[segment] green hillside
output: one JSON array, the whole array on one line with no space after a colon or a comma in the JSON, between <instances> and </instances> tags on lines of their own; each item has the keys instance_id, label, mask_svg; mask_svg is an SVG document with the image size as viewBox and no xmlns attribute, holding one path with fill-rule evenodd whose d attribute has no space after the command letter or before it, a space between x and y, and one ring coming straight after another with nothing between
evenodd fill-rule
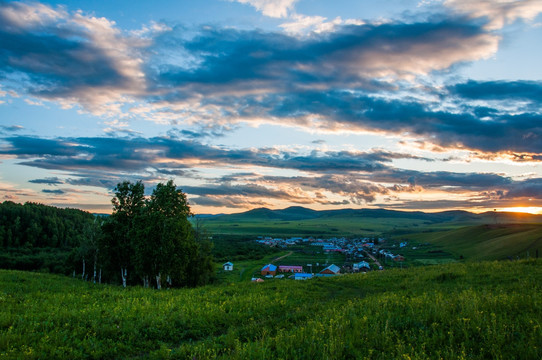
<instances>
[{"instance_id":1,"label":"green hillside","mask_svg":"<svg viewBox=\"0 0 542 360\"><path fill-rule=\"evenodd\" d=\"M476 214L464 211L450 211L435 213L397 211L381 209L352 209L317 211L301 207L291 207L286 209L274 210L262 208L252 210L242 213L200 218L210 233L217 234L288 236L319 236L323 237L344 236L370 236L382 234L405 233L419 232L422 228L434 230L453 229L463 226L480 224L509 223L542 223L542 215L511 213L488 213Z\"/></svg>"},{"instance_id":2,"label":"green hillside","mask_svg":"<svg viewBox=\"0 0 542 360\"><path fill-rule=\"evenodd\" d=\"M445 231L427 232L407 235L402 237L418 243L428 243L436 245L446 251L458 257L474 260L486 260L501 259L531 256L535 257L538 249L539 256L542 257L542 224L494 224L492 225L480 225L463 227Z\"/></svg>"},{"instance_id":3,"label":"green hillside","mask_svg":"<svg viewBox=\"0 0 542 360\"><path fill-rule=\"evenodd\" d=\"M116 286L98 285L60 276L0 270L0 359L312 359L542 359L542 260L455 264L369 273L306 281L272 280L261 283L240 283L161 291L135 287L124 289Z\"/></svg>"}]
</instances>

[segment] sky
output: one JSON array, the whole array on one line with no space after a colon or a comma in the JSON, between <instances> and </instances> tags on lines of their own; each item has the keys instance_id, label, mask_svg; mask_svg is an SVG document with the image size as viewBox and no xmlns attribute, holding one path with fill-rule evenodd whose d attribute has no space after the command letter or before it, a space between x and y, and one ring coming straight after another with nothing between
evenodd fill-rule
<instances>
[{"instance_id":1,"label":"sky","mask_svg":"<svg viewBox=\"0 0 542 360\"><path fill-rule=\"evenodd\" d=\"M313 209L378 208L412 211L524 211L542 214L542 0L386 0L214 0L96 1L88 0L28 2L0 1L0 201L33 202L109 214L115 186L122 181L143 181L148 195L158 183L172 180L186 193L193 212L200 214L233 213L261 207L276 209L299 205Z\"/></svg>"}]
</instances>

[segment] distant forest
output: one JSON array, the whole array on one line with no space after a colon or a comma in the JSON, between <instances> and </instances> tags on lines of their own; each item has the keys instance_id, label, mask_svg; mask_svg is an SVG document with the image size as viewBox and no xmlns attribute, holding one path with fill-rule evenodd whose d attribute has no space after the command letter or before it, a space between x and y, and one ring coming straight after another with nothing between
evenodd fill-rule
<instances>
[{"instance_id":1,"label":"distant forest","mask_svg":"<svg viewBox=\"0 0 542 360\"><path fill-rule=\"evenodd\" d=\"M75 209L62 209L35 203L18 204L10 201L6 201L0 204L0 245L2 249L0 256L0 267L8 269L29 270L36 270L60 273L68 273L74 269L74 265L70 263L70 256L82 242L85 227L89 226L94 221L95 216L87 212Z\"/></svg>"}]
</instances>

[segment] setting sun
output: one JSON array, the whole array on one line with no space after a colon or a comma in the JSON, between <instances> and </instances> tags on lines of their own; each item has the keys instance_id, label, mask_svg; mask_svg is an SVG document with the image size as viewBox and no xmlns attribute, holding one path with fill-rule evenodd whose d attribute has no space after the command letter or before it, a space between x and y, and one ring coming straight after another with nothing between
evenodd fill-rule
<instances>
[{"instance_id":1,"label":"setting sun","mask_svg":"<svg viewBox=\"0 0 542 360\"><path fill-rule=\"evenodd\" d=\"M511 207L507 208L503 208L498 211L505 212L514 212L523 213L538 214L542 214L542 208L540 207Z\"/></svg>"}]
</instances>

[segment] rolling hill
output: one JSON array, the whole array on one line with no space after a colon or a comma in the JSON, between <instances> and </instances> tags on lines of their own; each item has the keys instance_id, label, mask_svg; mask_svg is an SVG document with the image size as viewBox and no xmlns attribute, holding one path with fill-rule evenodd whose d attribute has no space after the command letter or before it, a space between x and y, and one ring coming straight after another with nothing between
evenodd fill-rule
<instances>
[{"instance_id":1,"label":"rolling hill","mask_svg":"<svg viewBox=\"0 0 542 360\"><path fill-rule=\"evenodd\" d=\"M470 260L485 260L502 259L522 257L534 257L542 255L542 224L484 224L486 225L466 226L455 229L442 231L411 234L404 236L407 239L421 243L427 242L438 246L443 250L459 257Z\"/></svg>"},{"instance_id":2,"label":"rolling hill","mask_svg":"<svg viewBox=\"0 0 542 360\"><path fill-rule=\"evenodd\" d=\"M479 214L462 211L449 211L433 213L399 211L382 209L348 209L319 211L297 206L278 210L263 208L254 209L246 212L209 217L201 217L206 227L211 233L252 235L289 236L350 236L373 235L385 233L405 233L418 232L422 229L441 230L473 225L515 223L542 223L542 215L537 215L507 212L499 213L488 212Z\"/></svg>"},{"instance_id":3,"label":"rolling hill","mask_svg":"<svg viewBox=\"0 0 542 360\"><path fill-rule=\"evenodd\" d=\"M71 278L37 273L0 270L0 300L3 310L0 314L0 358L7 359L360 359L540 359L542 355L541 306L542 262L526 261L466 263L426 267L422 272L417 268L392 270L301 281L275 279L259 283L248 282L207 286L193 289L172 289L159 291L140 287L123 288L119 286L95 284Z\"/></svg>"}]
</instances>

